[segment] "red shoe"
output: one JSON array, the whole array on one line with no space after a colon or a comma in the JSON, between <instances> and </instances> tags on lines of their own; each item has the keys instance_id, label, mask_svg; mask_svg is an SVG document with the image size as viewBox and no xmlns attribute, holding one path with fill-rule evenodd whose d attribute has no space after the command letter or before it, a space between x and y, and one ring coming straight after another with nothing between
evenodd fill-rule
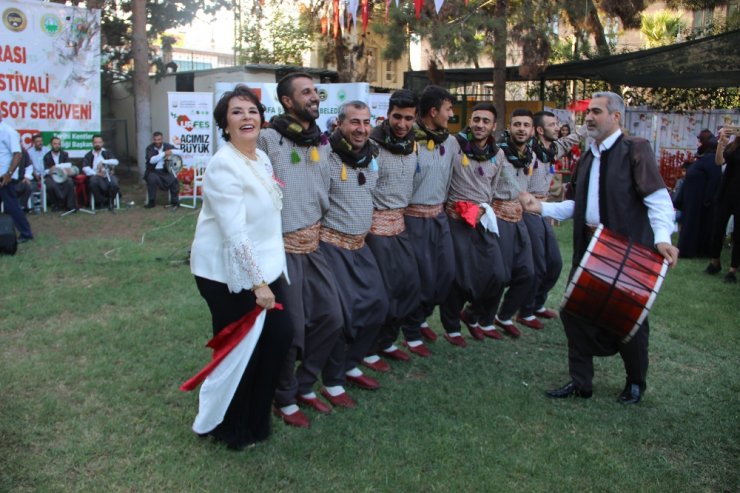
<instances>
[{"instance_id":1,"label":"red shoe","mask_svg":"<svg viewBox=\"0 0 740 493\"><path fill-rule=\"evenodd\" d=\"M460 320L465 324L469 331L472 337L477 340L481 341L485 339L483 332L478 324L471 321L466 311L462 310L460 313Z\"/></svg>"},{"instance_id":2,"label":"red shoe","mask_svg":"<svg viewBox=\"0 0 740 493\"><path fill-rule=\"evenodd\" d=\"M423 338L429 342L434 342L437 340L437 336L435 332L427 325L422 325L420 328L420 332Z\"/></svg>"},{"instance_id":3,"label":"red shoe","mask_svg":"<svg viewBox=\"0 0 740 493\"><path fill-rule=\"evenodd\" d=\"M410 361L410 357L407 353L397 348L391 351L384 351L386 350L381 351L380 355L389 359L396 361Z\"/></svg>"},{"instance_id":4,"label":"red shoe","mask_svg":"<svg viewBox=\"0 0 740 493\"><path fill-rule=\"evenodd\" d=\"M387 362L382 359L380 359L374 363L370 363L364 360L362 360L361 364L366 367L380 373L387 373L391 371L391 367Z\"/></svg>"},{"instance_id":5,"label":"red shoe","mask_svg":"<svg viewBox=\"0 0 740 493\"><path fill-rule=\"evenodd\" d=\"M380 386L379 382L373 378L366 375L362 375L357 377L346 375L346 381L362 389L369 390L377 390Z\"/></svg>"},{"instance_id":6,"label":"red shoe","mask_svg":"<svg viewBox=\"0 0 740 493\"><path fill-rule=\"evenodd\" d=\"M307 398L299 395L296 399L298 404L309 407L322 414L331 414L331 407L322 401L317 397L311 398Z\"/></svg>"},{"instance_id":7,"label":"red shoe","mask_svg":"<svg viewBox=\"0 0 740 493\"><path fill-rule=\"evenodd\" d=\"M495 325L499 326L508 335L514 338L518 338L521 336L521 332L519 330L513 323L505 324L503 323L496 317L494 321Z\"/></svg>"},{"instance_id":8,"label":"red shoe","mask_svg":"<svg viewBox=\"0 0 740 493\"><path fill-rule=\"evenodd\" d=\"M321 395L325 397L334 407L341 407L350 409L357 407L357 403L345 392L342 393L336 396L332 396L324 387L320 391Z\"/></svg>"},{"instance_id":9,"label":"red shoe","mask_svg":"<svg viewBox=\"0 0 740 493\"><path fill-rule=\"evenodd\" d=\"M495 327L493 328L488 330L480 329L484 336L492 339L499 340L503 339L503 336L500 331L498 331Z\"/></svg>"},{"instance_id":10,"label":"red shoe","mask_svg":"<svg viewBox=\"0 0 740 493\"><path fill-rule=\"evenodd\" d=\"M547 319L554 319L558 317L558 313L552 310L545 308L535 311L534 315L537 317Z\"/></svg>"},{"instance_id":11,"label":"red shoe","mask_svg":"<svg viewBox=\"0 0 740 493\"><path fill-rule=\"evenodd\" d=\"M409 346L407 342L402 343L408 348L409 352L413 353L420 357L430 357L432 354L430 350L423 344L413 347Z\"/></svg>"},{"instance_id":12,"label":"red shoe","mask_svg":"<svg viewBox=\"0 0 740 493\"><path fill-rule=\"evenodd\" d=\"M465 340L461 335L459 336L449 336L446 332L443 336L449 343L455 346L462 347L463 349L467 345Z\"/></svg>"},{"instance_id":13,"label":"red shoe","mask_svg":"<svg viewBox=\"0 0 740 493\"><path fill-rule=\"evenodd\" d=\"M286 414L280 409L276 407L273 407L273 413L280 418L288 425L300 428L310 428L310 422L307 416L303 412L299 410L292 414Z\"/></svg>"},{"instance_id":14,"label":"red shoe","mask_svg":"<svg viewBox=\"0 0 740 493\"><path fill-rule=\"evenodd\" d=\"M528 320L522 317L516 316L516 321L521 324L535 330L540 330L544 329L544 325L539 320L535 318Z\"/></svg>"}]
</instances>

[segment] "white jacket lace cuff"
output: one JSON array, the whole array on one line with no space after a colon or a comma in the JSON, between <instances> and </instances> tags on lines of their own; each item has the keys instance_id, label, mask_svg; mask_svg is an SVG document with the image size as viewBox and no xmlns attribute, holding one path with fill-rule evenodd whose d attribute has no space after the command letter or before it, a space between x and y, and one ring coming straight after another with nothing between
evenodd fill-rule
<instances>
[{"instance_id":1,"label":"white jacket lace cuff","mask_svg":"<svg viewBox=\"0 0 740 493\"><path fill-rule=\"evenodd\" d=\"M224 245L224 262L226 267L227 283L230 292L237 293L245 289L250 289L265 280L253 247L251 240L246 232L240 232L240 233L225 240Z\"/></svg>"}]
</instances>

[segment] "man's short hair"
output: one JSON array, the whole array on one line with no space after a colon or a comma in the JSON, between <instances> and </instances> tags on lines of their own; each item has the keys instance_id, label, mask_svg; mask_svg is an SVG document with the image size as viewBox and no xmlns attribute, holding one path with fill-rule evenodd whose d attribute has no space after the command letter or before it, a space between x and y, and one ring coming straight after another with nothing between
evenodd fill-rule
<instances>
[{"instance_id":1,"label":"man's short hair","mask_svg":"<svg viewBox=\"0 0 740 493\"><path fill-rule=\"evenodd\" d=\"M619 95L613 92L607 91L600 91L592 94L592 99L602 97L607 99L607 109L610 115L616 112L619 112L621 116L625 116L625 104L623 98Z\"/></svg>"},{"instance_id":2,"label":"man's short hair","mask_svg":"<svg viewBox=\"0 0 740 493\"><path fill-rule=\"evenodd\" d=\"M43 142L43 138L42 134L38 133L32 135L31 140L33 141L38 138L41 138Z\"/></svg>"},{"instance_id":3,"label":"man's short hair","mask_svg":"<svg viewBox=\"0 0 740 493\"><path fill-rule=\"evenodd\" d=\"M449 101L454 104L455 99L453 95L448 91L440 86L430 85L425 88L420 97L419 104L419 114L423 117L427 116L433 107L440 110L444 101Z\"/></svg>"},{"instance_id":4,"label":"man's short hair","mask_svg":"<svg viewBox=\"0 0 740 493\"><path fill-rule=\"evenodd\" d=\"M389 112L394 108L416 108L419 103L419 98L413 91L406 89L401 89L394 92L389 99L388 112Z\"/></svg>"},{"instance_id":5,"label":"man's short hair","mask_svg":"<svg viewBox=\"0 0 740 493\"><path fill-rule=\"evenodd\" d=\"M544 117L551 117L556 118L555 114L549 111L539 111L533 115L534 125L535 127L544 128Z\"/></svg>"},{"instance_id":6,"label":"man's short hair","mask_svg":"<svg viewBox=\"0 0 740 493\"><path fill-rule=\"evenodd\" d=\"M58 136L54 136L50 139L50 143L54 141L55 140L57 140L61 142L61 140Z\"/></svg>"},{"instance_id":7,"label":"man's short hair","mask_svg":"<svg viewBox=\"0 0 740 493\"><path fill-rule=\"evenodd\" d=\"M282 77L278 83L277 88L277 97L284 109L288 110L287 109L282 101L282 97L285 96L292 98L293 88L293 80L300 78L306 78L313 81L313 78L308 74L304 72L293 72Z\"/></svg>"},{"instance_id":8,"label":"man's short hair","mask_svg":"<svg viewBox=\"0 0 740 493\"><path fill-rule=\"evenodd\" d=\"M102 135L98 134L95 134L93 135L91 140L93 140L93 142L96 138L100 138L102 141L103 139Z\"/></svg>"},{"instance_id":9,"label":"man's short hair","mask_svg":"<svg viewBox=\"0 0 740 493\"><path fill-rule=\"evenodd\" d=\"M368 105L364 102L359 100L355 100L346 102L341 105L338 110L337 123L340 124L346 119L347 115L347 109L350 107L360 110L365 109L369 109Z\"/></svg>"},{"instance_id":10,"label":"man's short hair","mask_svg":"<svg viewBox=\"0 0 740 493\"><path fill-rule=\"evenodd\" d=\"M516 108L512 113L511 118L518 117L529 117L533 120L535 119L534 118L533 114L529 109L523 108Z\"/></svg>"},{"instance_id":11,"label":"man's short hair","mask_svg":"<svg viewBox=\"0 0 740 493\"><path fill-rule=\"evenodd\" d=\"M492 103L488 102L479 102L472 108L472 112L479 111L487 111L493 114L495 121L497 118L497 111L495 107Z\"/></svg>"},{"instance_id":12,"label":"man's short hair","mask_svg":"<svg viewBox=\"0 0 740 493\"><path fill-rule=\"evenodd\" d=\"M154 137L159 137L157 136L163 137L163 133L160 131L156 131L151 135Z\"/></svg>"}]
</instances>

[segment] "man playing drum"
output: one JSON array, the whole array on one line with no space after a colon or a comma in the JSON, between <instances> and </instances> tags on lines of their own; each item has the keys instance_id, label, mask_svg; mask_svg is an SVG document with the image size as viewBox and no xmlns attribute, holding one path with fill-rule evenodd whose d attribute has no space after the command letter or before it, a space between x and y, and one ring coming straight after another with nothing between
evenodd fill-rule
<instances>
[{"instance_id":1,"label":"man playing drum","mask_svg":"<svg viewBox=\"0 0 740 493\"><path fill-rule=\"evenodd\" d=\"M560 220L574 218L574 250L572 274L586 252L593 229L599 224L638 243L654 248L666 259L670 266L675 266L678 258L678 249L672 245L670 236L673 228L673 209L668 192L660 175L653 151L646 140L623 135L619 124L624 111L624 102L620 96L611 92L598 92L593 94L585 119L588 134L594 141L574 172L569 199L559 203L541 203L529 193L521 193L520 199L525 210ZM623 360L626 373L626 385L617 400L622 404L637 404L646 388L649 328L647 318L632 339L626 343L622 342L623 337L603 330L590 321L562 312L561 316L568 341L568 350L570 381L560 388L546 392L552 398L582 397L588 398L592 396L593 356L608 356L618 352Z\"/></svg>"},{"instance_id":2,"label":"man playing drum","mask_svg":"<svg viewBox=\"0 0 740 493\"><path fill-rule=\"evenodd\" d=\"M169 190L170 196L170 206L179 206L179 183L177 177L167 168L167 160L174 155L181 155L181 151L176 149L174 145L163 141L163 136L162 132L157 131L153 133L152 142L145 150L146 170L143 178L147 182L148 201L145 205L145 208L154 208L156 203L156 194L158 189Z\"/></svg>"}]
</instances>

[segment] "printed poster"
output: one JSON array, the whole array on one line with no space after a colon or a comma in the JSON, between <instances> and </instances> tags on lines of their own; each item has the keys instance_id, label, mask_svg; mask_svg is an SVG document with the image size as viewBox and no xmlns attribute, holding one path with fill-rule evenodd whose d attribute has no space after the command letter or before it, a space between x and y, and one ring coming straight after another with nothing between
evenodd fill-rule
<instances>
[{"instance_id":1,"label":"printed poster","mask_svg":"<svg viewBox=\"0 0 740 493\"><path fill-rule=\"evenodd\" d=\"M30 147L32 134L41 133L47 146L53 136L59 136L71 157L82 157L90 148L93 135L100 132L101 115L100 110L100 11L51 3L5 0L0 0L0 116L20 133L24 147Z\"/></svg>"}]
</instances>

